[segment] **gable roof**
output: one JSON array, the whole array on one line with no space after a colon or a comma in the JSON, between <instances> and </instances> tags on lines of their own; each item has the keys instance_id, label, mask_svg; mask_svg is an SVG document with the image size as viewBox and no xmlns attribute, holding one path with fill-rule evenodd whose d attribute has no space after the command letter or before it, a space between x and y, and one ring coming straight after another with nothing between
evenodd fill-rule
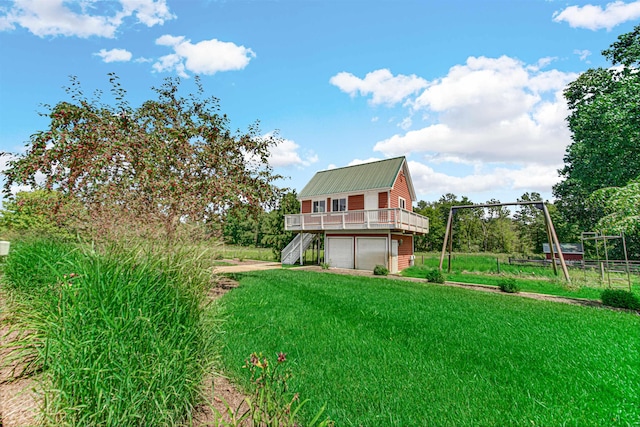
<instances>
[{"instance_id":1,"label":"gable roof","mask_svg":"<svg viewBox=\"0 0 640 427\"><path fill-rule=\"evenodd\" d=\"M415 201L415 193L406 163L405 156L384 160L317 172L298 195L299 199L316 196L370 190L388 190L393 186L400 171L404 170L411 197Z\"/></svg>"},{"instance_id":2,"label":"gable roof","mask_svg":"<svg viewBox=\"0 0 640 427\"><path fill-rule=\"evenodd\" d=\"M564 255L565 254L584 254L583 245L580 243L560 243L560 247ZM550 253L550 247L548 243L543 243L543 253ZM553 244L553 249L557 254L557 249L555 244Z\"/></svg>"}]
</instances>

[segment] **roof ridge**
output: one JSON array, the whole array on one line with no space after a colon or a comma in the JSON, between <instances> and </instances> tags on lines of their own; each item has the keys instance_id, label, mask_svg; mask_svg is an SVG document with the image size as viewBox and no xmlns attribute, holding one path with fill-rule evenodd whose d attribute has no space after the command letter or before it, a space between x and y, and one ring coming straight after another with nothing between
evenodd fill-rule
<instances>
[{"instance_id":1,"label":"roof ridge","mask_svg":"<svg viewBox=\"0 0 640 427\"><path fill-rule=\"evenodd\" d=\"M350 165L328 169L322 170L315 173L320 173L339 170L340 169L344 169L361 166L367 165L371 165L377 163L384 162L401 159L405 159L406 161L406 156L399 156L395 157L386 159L378 160Z\"/></svg>"}]
</instances>

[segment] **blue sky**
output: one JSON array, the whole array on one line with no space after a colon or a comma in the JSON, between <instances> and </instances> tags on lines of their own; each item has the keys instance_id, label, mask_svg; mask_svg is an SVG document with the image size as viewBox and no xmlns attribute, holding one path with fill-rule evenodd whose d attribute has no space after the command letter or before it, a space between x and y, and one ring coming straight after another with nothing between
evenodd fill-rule
<instances>
[{"instance_id":1,"label":"blue sky","mask_svg":"<svg viewBox=\"0 0 640 427\"><path fill-rule=\"evenodd\" d=\"M599 52L640 22L640 1L466 0L439 1L375 0L201 0L0 0L0 151L19 153L32 134L48 125L41 106L68 99L64 89L71 75L77 76L86 93L109 88L107 73L116 72L134 106L154 96L151 89L167 77L182 76L185 95L193 88L193 76L200 75L207 94L218 97L234 128L243 129L258 119L265 134L278 129L284 141L272 153L271 163L277 173L290 177L280 185L300 190L316 171L400 155L407 156L419 200L432 201L449 192L480 203L493 198L512 202L525 192L539 191L548 200L570 138L565 120L567 113L561 90L585 69L608 65Z\"/></svg>"}]
</instances>

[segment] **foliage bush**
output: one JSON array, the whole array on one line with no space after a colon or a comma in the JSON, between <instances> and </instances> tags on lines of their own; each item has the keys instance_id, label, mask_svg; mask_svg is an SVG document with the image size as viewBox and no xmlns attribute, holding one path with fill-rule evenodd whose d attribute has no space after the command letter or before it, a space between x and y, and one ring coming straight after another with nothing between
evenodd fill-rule
<instances>
[{"instance_id":1,"label":"foliage bush","mask_svg":"<svg viewBox=\"0 0 640 427\"><path fill-rule=\"evenodd\" d=\"M376 265L373 271L373 274L376 275L381 276L379 275L384 276L388 275L389 271L385 266L381 265Z\"/></svg>"},{"instance_id":2,"label":"foliage bush","mask_svg":"<svg viewBox=\"0 0 640 427\"><path fill-rule=\"evenodd\" d=\"M41 236L51 236L56 238L69 239L86 230L85 224L88 220L84 207L76 201L54 190L47 190L41 189L32 191L22 191L8 197L3 201L3 208L0 212L0 229L25 235L30 234Z\"/></svg>"},{"instance_id":3,"label":"foliage bush","mask_svg":"<svg viewBox=\"0 0 640 427\"><path fill-rule=\"evenodd\" d=\"M508 293L516 293L520 292L520 287L517 282L515 278L504 278L506 279L501 279L498 283L498 287L499 287L501 291Z\"/></svg>"},{"instance_id":4,"label":"foliage bush","mask_svg":"<svg viewBox=\"0 0 640 427\"><path fill-rule=\"evenodd\" d=\"M634 293L625 290L605 289L601 295L601 299L603 304L608 306L627 309L640 310L640 300Z\"/></svg>"},{"instance_id":5,"label":"foliage bush","mask_svg":"<svg viewBox=\"0 0 640 427\"><path fill-rule=\"evenodd\" d=\"M445 279L444 275L441 270L437 269L432 269L427 271L426 276L425 276L428 282L436 283L440 283L441 284L445 283Z\"/></svg>"}]
</instances>

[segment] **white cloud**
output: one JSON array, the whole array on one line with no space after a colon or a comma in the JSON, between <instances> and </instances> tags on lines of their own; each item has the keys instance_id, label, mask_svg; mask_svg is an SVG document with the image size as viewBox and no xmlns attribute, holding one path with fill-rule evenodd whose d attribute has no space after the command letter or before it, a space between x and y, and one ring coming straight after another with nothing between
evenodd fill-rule
<instances>
[{"instance_id":1,"label":"white cloud","mask_svg":"<svg viewBox=\"0 0 640 427\"><path fill-rule=\"evenodd\" d=\"M0 19L0 30L12 30L19 26L27 29L33 34L41 37L50 36L73 36L85 38L93 36L111 38L115 37L117 31L127 17L135 17L137 21L147 26L162 25L165 21L176 17L170 13L165 0L123 0L108 2L74 1L55 0L14 0L12 5Z\"/></svg>"},{"instance_id":2,"label":"white cloud","mask_svg":"<svg viewBox=\"0 0 640 427\"><path fill-rule=\"evenodd\" d=\"M554 70L540 72L515 59L504 56L499 58L470 57L465 64L452 67L446 76L433 82L415 99L407 102L416 111L425 110L436 122L424 128L392 136L377 143L373 149L387 156L405 155L412 153L437 154L463 162L497 162L546 165L558 163L562 158L566 147L570 142L570 134L565 121L568 113L562 92L567 83L575 79L578 75Z\"/></svg>"},{"instance_id":3,"label":"white cloud","mask_svg":"<svg viewBox=\"0 0 640 427\"><path fill-rule=\"evenodd\" d=\"M604 9L599 5L571 6L559 12L554 12L553 19L556 22L567 22L572 28L584 28L592 30L606 29L610 30L614 27L622 23L640 18L640 1L636 0L629 3L625 3L621 1L617 1L607 4Z\"/></svg>"},{"instance_id":4,"label":"white cloud","mask_svg":"<svg viewBox=\"0 0 640 427\"><path fill-rule=\"evenodd\" d=\"M228 42L223 42L216 39L206 40L194 44L183 36L164 35L156 40L156 44L173 48L174 53L162 57L152 66L157 72L176 71L181 77L188 77L186 70L198 74L211 75L221 71L239 70L246 67L255 54L251 49Z\"/></svg>"},{"instance_id":5,"label":"white cloud","mask_svg":"<svg viewBox=\"0 0 640 427\"><path fill-rule=\"evenodd\" d=\"M170 12L165 0L120 0L123 7L122 17L127 16L135 15L139 21L149 27L157 25L162 25L167 20L175 18L175 16Z\"/></svg>"},{"instance_id":6,"label":"white cloud","mask_svg":"<svg viewBox=\"0 0 640 427\"><path fill-rule=\"evenodd\" d=\"M308 166L318 161L318 156L310 152L305 159L301 158L298 152L300 146L293 141L292 140L282 139L280 143L273 147L270 154L269 163L272 167Z\"/></svg>"},{"instance_id":7,"label":"white cloud","mask_svg":"<svg viewBox=\"0 0 640 427\"><path fill-rule=\"evenodd\" d=\"M402 75L393 76L391 72L387 69L379 69L366 74L365 78L361 79L348 72L341 72L330 78L330 83L336 86L343 92L347 93L353 97L358 94L365 96L372 95L371 102L373 105L380 104L395 105L414 93L426 87L429 82L415 75L406 76Z\"/></svg>"},{"instance_id":8,"label":"white cloud","mask_svg":"<svg viewBox=\"0 0 640 427\"><path fill-rule=\"evenodd\" d=\"M100 51L94 54L101 57L105 63L116 62L126 62L130 61L132 57L132 53L124 49L112 49L108 51L105 49L101 49Z\"/></svg>"},{"instance_id":9,"label":"white cloud","mask_svg":"<svg viewBox=\"0 0 640 427\"><path fill-rule=\"evenodd\" d=\"M404 130L407 130L412 126L413 122L411 117L405 117L397 126Z\"/></svg>"},{"instance_id":10,"label":"white cloud","mask_svg":"<svg viewBox=\"0 0 640 427\"><path fill-rule=\"evenodd\" d=\"M534 71L538 71L541 69L546 67L559 58L556 57L546 57L539 59L535 65L531 65L527 67L529 70Z\"/></svg>"},{"instance_id":11,"label":"white cloud","mask_svg":"<svg viewBox=\"0 0 640 427\"><path fill-rule=\"evenodd\" d=\"M592 52L588 50L580 50L576 49L573 53L577 55L579 55L580 60L582 61L586 61L588 57L592 54Z\"/></svg>"},{"instance_id":12,"label":"white cloud","mask_svg":"<svg viewBox=\"0 0 640 427\"><path fill-rule=\"evenodd\" d=\"M424 194L437 195L449 193L464 195L469 195L473 193L494 192L498 189L502 192L522 192L529 191L548 192L553 185L558 182L557 169L560 165L542 166L533 165L522 168L511 169L502 167L482 167L470 174L462 176L456 176L436 171L431 167L417 161L408 161L414 186L418 194Z\"/></svg>"}]
</instances>

